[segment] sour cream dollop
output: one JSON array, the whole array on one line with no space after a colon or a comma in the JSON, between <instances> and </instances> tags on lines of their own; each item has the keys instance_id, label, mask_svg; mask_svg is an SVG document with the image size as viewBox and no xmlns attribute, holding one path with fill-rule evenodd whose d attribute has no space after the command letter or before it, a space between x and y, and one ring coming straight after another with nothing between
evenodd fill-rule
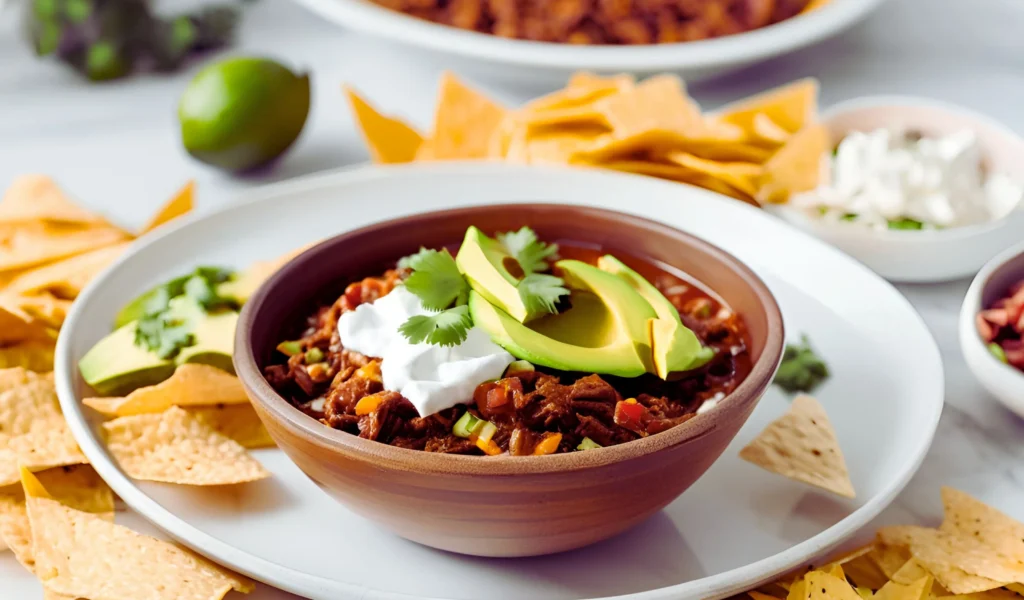
<instances>
[{"instance_id":1,"label":"sour cream dollop","mask_svg":"<svg viewBox=\"0 0 1024 600\"><path fill-rule=\"evenodd\" d=\"M384 389L397 392L409 400L423 417L472 400L474 390L480 383L500 378L509 364L517 359L492 341L484 331L478 328L471 328L464 342L456 346L444 347L424 343L412 344L397 330L411 316L433 314L423 307L419 299L403 286L397 286L393 291L372 303L367 303L341 315L338 326L340 340L347 349L380 359Z\"/></svg>"},{"instance_id":2,"label":"sour cream dollop","mask_svg":"<svg viewBox=\"0 0 1024 600\"><path fill-rule=\"evenodd\" d=\"M839 144L834 155L826 164L825 184L812 191L794 196L793 205L819 211L823 219L865 225L875 229L900 228L923 228L907 219L915 221L928 228L953 227L987 222L1001 219L1024 203L1024 182L1016 182L1002 173L985 174L982 151L974 131L965 130L941 137L914 136L901 131L884 128L868 132L850 132Z\"/></svg>"}]
</instances>

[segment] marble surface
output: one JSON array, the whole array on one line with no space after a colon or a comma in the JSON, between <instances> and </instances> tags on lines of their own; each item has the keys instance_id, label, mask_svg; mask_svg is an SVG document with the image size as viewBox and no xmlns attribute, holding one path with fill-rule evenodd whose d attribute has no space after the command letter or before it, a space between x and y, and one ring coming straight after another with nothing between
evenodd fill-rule
<instances>
[{"instance_id":1,"label":"marble surface","mask_svg":"<svg viewBox=\"0 0 1024 600\"><path fill-rule=\"evenodd\" d=\"M421 62L415 53L339 30L285 0L261 0L247 12L237 53L273 55L314 73L313 114L299 143L273 171L247 179L232 179L189 160L176 137L175 103L190 74L140 78L104 85L85 84L59 65L33 58L18 34L10 11L0 15L0 186L5 187L18 173L37 172L51 174L84 203L129 226L138 226L188 177L198 180L202 211L220 206L252 186L366 160L339 89L342 82L352 83L382 107L422 125L429 121L435 85L443 65ZM873 16L845 34L812 48L690 89L707 108L776 84L812 74L821 80L823 105L865 94L904 94L928 96L955 102L988 114L1024 134L1024 4L1019 0L891 0ZM938 493L940 485L957 486L1024 520L1024 424L984 392L963 363L956 336L957 313L968 284L967 280L945 284L904 286L900 288L920 311L940 346L945 366L946 406L935 442L921 470L898 500L879 517L879 523L936 521L941 511ZM17 600L42 597L37 583L6 554L0 554L0 596ZM483 83L481 87L513 105L538 91L499 89ZM289 596L263 588L255 598L285 598ZM129 514L130 525L142 521Z\"/></svg>"}]
</instances>

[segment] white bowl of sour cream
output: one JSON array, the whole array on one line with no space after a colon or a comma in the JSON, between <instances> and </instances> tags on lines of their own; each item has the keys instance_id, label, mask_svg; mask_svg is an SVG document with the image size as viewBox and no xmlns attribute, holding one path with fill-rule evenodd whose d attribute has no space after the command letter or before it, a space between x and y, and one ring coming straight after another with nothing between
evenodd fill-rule
<instances>
[{"instance_id":1,"label":"white bowl of sour cream","mask_svg":"<svg viewBox=\"0 0 1024 600\"><path fill-rule=\"evenodd\" d=\"M929 282L950 280L974 275L990 258L1024 238L1024 138L994 120L963 108L921 98L882 96L861 98L838 104L824 113L823 118L837 152L823 160L823 184L816 190L792 197L789 204L773 208L777 214L855 257L889 280L903 282Z\"/></svg>"}]
</instances>

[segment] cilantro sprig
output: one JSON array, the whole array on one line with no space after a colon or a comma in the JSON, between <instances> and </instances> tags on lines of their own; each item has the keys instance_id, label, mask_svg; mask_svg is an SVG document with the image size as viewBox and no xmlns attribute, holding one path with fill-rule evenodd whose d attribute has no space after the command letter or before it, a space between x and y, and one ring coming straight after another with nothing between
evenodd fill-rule
<instances>
[{"instance_id":1,"label":"cilantro sprig","mask_svg":"<svg viewBox=\"0 0 1024 600\"><path fill-rule=\"evenodd\" d=\"M183 349L195 344L194 324L180 315L174 315L170 305L173 298L185 295L192 299L207 313L223 308L237 308L237 303L232 299L221 297L216 290L216 285L228 280L234 275L231 271L210 267L199 267L192 274L176 278L148 292L136 325L134 344L155 353L160 359L172 359Z\"/></svg>"},{"instance_id":2,"label":"cilantro sprig","mask_svg":"<svg viewBox=\"0 0 1024 600\"><path fill-rule=\"evenodd\" d=\"M536 273L531 273L522 279L516 287L528 313L533 314L555 314L557 310L556 304L562 296L569 295L570 291L566 287L563 279L552 275Z\"/></svg>"},{"instance_id":3,"label":"cilantro sprig","mask_svg":"<svg viewBox=\"0 0 1024 600\"><path fill-rule=\"evenodd\" d=\"M405 287L418 298L426 309L437 312L430 315L419 315L411 317L399 327L399 331L412 343L426 343L443 346L455 346L465 341L472 323L467 304L469 286L450 253L446 250L421 249L418 253L404 258L398 264L413 271L404 282Z\"/></svg>"},{"instance_id":4,"label":"cilantro sprig","mask_svg":"<svg viewBox=\"0 0 1024 600\"><path fill-rule=\"evenodd\" d=\"M541 242L534 231L528 227L524 226L517 231L496 234L496 238L509 254L514 257L527 275L544 271L548 268L548 261L558 253L558 245Z\"/></svg>"}]
</instances>

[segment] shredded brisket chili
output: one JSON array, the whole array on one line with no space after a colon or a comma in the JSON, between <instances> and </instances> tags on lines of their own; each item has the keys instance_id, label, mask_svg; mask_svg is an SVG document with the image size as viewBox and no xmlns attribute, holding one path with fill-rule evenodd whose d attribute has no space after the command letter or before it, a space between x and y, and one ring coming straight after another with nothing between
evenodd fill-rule
<instances>
[{"instance_id":1,"label":"shredded brisket chili","mask_svg":"<svg viewBox=\"0 0 1024 600\"><path fill-rule=\"evenodd\" d=\"M466 411L497 426L492 441L513 456L574 451L585 437L606 447L664 431L692 418L703 402L730 393L751 370L745 330L741 319L704 290L652 265L641 271L679 311L682 321L708 346L715 348L716 356L705 366L669 382L652 375L630 378L557 371L541 367L478 386L472 402L421 418L412 404L398 393L384 390L380 374L380 361L345 349L336 329L339 315L388 294L409 272L397 269L350 284L333 304L322 306L306 320L299 339L302 351L265 368L265 377L277 391L299 409L335 429L399 447L443 453L485 454L472 440L453 435L453 425ZM601 253L591 249L561 245L560 256L595 263ZM306 365L308 351L315 348L318 361Z\"/></svg>"}]
</instances>

